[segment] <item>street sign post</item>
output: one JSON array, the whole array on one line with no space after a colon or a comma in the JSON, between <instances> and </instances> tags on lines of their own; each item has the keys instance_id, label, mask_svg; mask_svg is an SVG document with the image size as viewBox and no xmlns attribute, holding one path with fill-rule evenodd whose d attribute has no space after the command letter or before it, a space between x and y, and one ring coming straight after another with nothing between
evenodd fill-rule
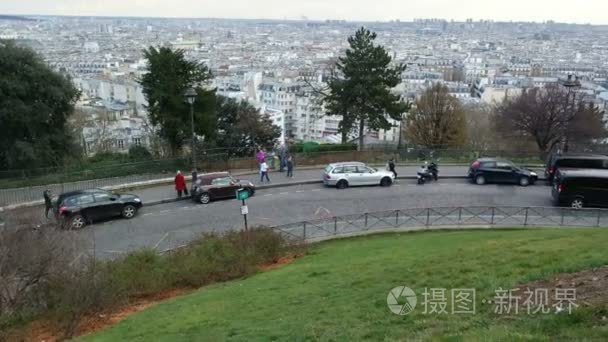
<instances>
[{"instance_id":1,"label":"street sign post","mask_svg":"<svg viewBox=\"0 0 608 342\"><path fill-rule=\"evenodd\" d=\"M248 208L246 204L246 199L249 198L249 191L246 189L241 188L241 189L236 190L236 199L242 201L241 212L244 218L244 223L246 232L248 229L248 225L247 220Z\"/></svg>"}]
</instances>

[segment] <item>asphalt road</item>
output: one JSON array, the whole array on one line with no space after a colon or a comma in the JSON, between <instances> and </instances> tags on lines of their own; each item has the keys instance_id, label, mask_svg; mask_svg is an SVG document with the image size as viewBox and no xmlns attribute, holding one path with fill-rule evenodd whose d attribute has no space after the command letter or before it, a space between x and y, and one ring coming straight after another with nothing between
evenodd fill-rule
<instances>
[{"instance_id":1,"label":"asphalt road","mask_svg":"<svg viewBox=\"0 0 608 342\"><path fill-rule=\"evenodd\" d=\"M362 187L339 190L314 184L270 189L258 191L254 197L248 200L249 213L248 218L250 226L263 225L280 225L319 218L397 209L437 207L472 206L552 206L550 188L542 184L526 187L506 185L491 185L479 186L471 184L465 180L445 179L436 183L432 182L422 186L416 185L414 180L401 180L391 187ZM203 232L243 229L243 217L240 213L240 202L235 200L225 200L203 205L188 201L184 201L155 206L144 207L134 219L128 221L120 219L94 224L79 232L85 246L95 251L96 256L103 257L119 254L144 247L155 247L162 250L186 243Z\"/></svg>"},{"instance_id":2,"label":"asphalt road","mask_svg":"<svg viewBox=\"0 0 608 342\"><path fill-rule=\"evenodd\" d=\"M321 181L322 167L311 169L296 169L293 178L287 178L285 173L273 171L269 174L271 180L271 184L293 183L302 181L315 180ZM136 194L141 197L144 203L148 203L152 201L157 201L177 197L172 185L160 185L141 189L136 189L130 192ZM469 168L466 166L440 166L439 177L462 177L466 176ZM399 177L408 176L415 177L420 166L398 166L396 169ZM258 174L254 173L250 174L235 176L238 178L251 181L257 186L261 185L260 178ZM537 170L540 176L542 171Z\"/></svg>"}]
</instances>

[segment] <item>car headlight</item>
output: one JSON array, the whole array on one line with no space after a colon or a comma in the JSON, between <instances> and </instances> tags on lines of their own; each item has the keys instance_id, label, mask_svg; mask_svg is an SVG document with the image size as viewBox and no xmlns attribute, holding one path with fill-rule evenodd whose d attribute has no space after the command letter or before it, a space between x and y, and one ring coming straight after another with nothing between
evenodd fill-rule
<instances>
[{"instance_id":1,"label":"car headlight","mask_svg":"<svg viewBox=\"0 0 608 342\"><path fill-rule=\"evenodd\" d=\"M255 185L251 182L249 182L249 186L252 187Z\"/></svg>"},{"instance_id":2,"label":"car headlight","mask_svg":"<svg viewBox=\"0 0 608 342\"><path fill-rule=\"evenodd\" d=\"M531 176L537 176L537 173L535 172L531 172Z\"/></svg>"},{"instance_id":3,"label":"car headlight","mask_svg":"<svg viewBox=\"0 0 608 342\"><path fill-rule=\"evenodd\" d=\"M140 198L136 198L135 197L134 202L141 202L141 199Z\"/></svg>"}]
</instances>

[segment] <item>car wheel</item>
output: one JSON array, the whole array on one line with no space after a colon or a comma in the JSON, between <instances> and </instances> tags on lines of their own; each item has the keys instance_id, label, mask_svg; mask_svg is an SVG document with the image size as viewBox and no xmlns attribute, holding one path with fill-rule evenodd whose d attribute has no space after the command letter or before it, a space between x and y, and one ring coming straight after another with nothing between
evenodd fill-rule
<instances>
[{"instance_id":1,"label":"car wheel","mask_svg":"<svg viewBox=\"0 0 608 342\"><path fill-rule=\"evenodd\" d=\"M122 217L129 219L133 218L136 214L137 212L137 208L132 205L125 205L122 210Z\"/></svg>"},{"instance_id":2,"label":"car wheel","mask_svg":"<svg viewBox=\"0 0 608 342\"><path fill-rule=\"evenodd\" d=\"M69 219L67 228L73 230L78 230L83 228L86 226L86 222L85 218L81 215L77 214L79 215L75 215Z\"/></svg>"},{"instance_id":3,"label":"car wheel","mask_svg":"<svg viewBox=\"0 0 608 342\"><path fill-rule=\"evenodd\" d=\"M475 179L476 184L478 185L482 185L486 184L486 180L484 176L480 175L478 175Z\"/></svg>"},{"instance_id":4,"label":"car wheel","mask_svg":"<svg viewBox=\"0 0 608 342\"><path fill-rule=\"evenodd\" d=\"M203 204L207 204L211 201L210 196L208 193L203 193L199 198L199 202Z\"/></svg>"},{"instance_id":5,"label":"car wheel","mask_svg":"<svg viewBox=\"0 0 608 342\"><path fill-rule=\"evenodd\" d=\"M578 197L578 198L573 199L570 204L571 208L576 209L580 209L584 208L584 202L583 198Z\"/></svg>"},{"instance_id":6,"label":"car wheel","mask_svg":"<svg viewBox=\"0 0 608 342\"><path fill-rule=\"evenodd\" d=\"M336 185L337 188L340 189L344 189L348 187L348 182L344 180L340 180Z\"/></svg>"},{"instance_id":7,"label":"car wheel","mask_svg":"<svg viewBox=\"0 0 608 342\"><path fill-rule=\"evenodd\" d=\"M387 187L392 185L392 182L390 178L386 177L381 180L380 185L383 187Z\"/></svg>"},{"instance_id":8,"label":"car wheel","mask_svg":"<svg viewBox=\"0 0 608 342\"><path fill-rule=\"evenodd\" d=\"M527 177L521 177L519 183L520 186L525 187L529 185L530 185L530 179Z\"/></svg>"}]
</instances>

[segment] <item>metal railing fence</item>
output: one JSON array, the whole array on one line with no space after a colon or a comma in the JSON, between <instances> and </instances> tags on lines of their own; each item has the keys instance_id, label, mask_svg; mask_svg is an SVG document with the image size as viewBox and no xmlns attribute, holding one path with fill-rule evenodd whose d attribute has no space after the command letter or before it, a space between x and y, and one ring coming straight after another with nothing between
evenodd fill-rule
<instances>
[{"instance_id":1,"label":"metal railing fence","mask_svg":"<svg viewBox=\"0 0 608 342\"><path fill-rule=\"evenodd\" d=\"M340 236L355 235L384 231L405 230L421 230L434 228L501 227L608 227L608 209L575 209L555 207L489 207L460 207L403 209L324 218L277 226L273 227L290 239L309 241L315 241L329 239Z\"/></svg>"}]
</instances>

